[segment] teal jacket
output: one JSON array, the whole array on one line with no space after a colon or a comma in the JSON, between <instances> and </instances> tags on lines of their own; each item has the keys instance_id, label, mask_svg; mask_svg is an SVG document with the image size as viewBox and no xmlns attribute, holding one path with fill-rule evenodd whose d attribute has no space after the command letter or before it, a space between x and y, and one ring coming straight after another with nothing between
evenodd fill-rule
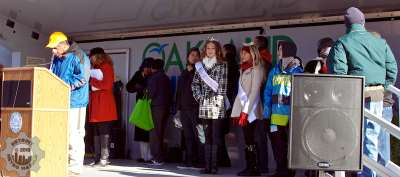
<instances>
[{"instance_id":1,"label":"teal jacket","mask_svg":"<svg viewBox=\"0 0 400 177\"><path fill-rule=\"evenodd\" d=\"M366 80L366 85L383 85L386 87L394 84L397 77L397 64L393 54L390 48L384 39L374 36L369 32L367 32L364 26L359 24L354 24L347 30L347 34L338 39L332 48L328 57L328 66L331 73L336 74L365 76Z\"/></svg>"},{"instance_id":2,"label":"teal jacket","mask_svg":"<svg viewBox=\"0 0 400 177\"><path fill-rule=\"evenodd\" d=\"M90 65L90 61L87 55L74 43L73 43L70 48L68 52L64 56L60 58L58 57L54 57L51 68L52 68L52 72L60 78L71 87L70 108L79 108L86 107L89 101L89 89Z\"/></svg>"}]
</instances>

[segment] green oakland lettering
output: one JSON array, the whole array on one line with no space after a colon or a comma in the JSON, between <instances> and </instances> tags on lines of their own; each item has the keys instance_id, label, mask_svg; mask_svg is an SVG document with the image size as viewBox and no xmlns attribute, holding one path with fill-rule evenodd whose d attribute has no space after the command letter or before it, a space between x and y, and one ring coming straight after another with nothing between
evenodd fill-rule
<instances>
[{"instance_id":1,"label":"green oakland lettering","mask_svg":"<svg viewBox=\"0 0 400 177\"><path fill-rule=\"evenodd\" d=\"M144 50L142 57L142 59L145 59L147 56L149 49L159 48L162 46L158 43L154 42L152 43L151 43L148 45L147 46ZM165 59L165 52L163 49L161 52L161 57L164 61Z\"/></svg>"},{"instance_id":2,"label":"green oakland lettering","mask_svg":"<svg viewBox=\"0 0 400 177\"><path fill-rule=\"evenodd\" d=\"M200 40L202 41L199 41L196 43L197 44L192 47L191 45L191 41L187 41L187 47L186 50L187 48L186 52L188 55L189 50L194 47L195 47L200 49L204 41L205 40Z\"/></svg>"},{"instance_id":3,"label":"green oakland lettering","mask_svg":"<svg viewBox=\"0 0 400 177\"><path fill-rule=\"evenodd\" d=\"M179 52L177 47L175 43L174 43L169 56L167 61L166 62L165 66L165 70L168 71L169 67L174 66L174 65L178 67L181 70L179 71L183 71L184 67L183 66Z\"/></svg>"},{"instance_id":4,"label":"green oakland lettering","mask_svg":"<svg viewBox=\"0 0 400 177\"><path fill-rule=\"evenodd\" d=\"M185 54L183 59L181 56L182 56L178 49L178 47L176 43L172 43L172 47L170 51L166 51L163 49L159 49L162 45L158 42L153 42L147 45L144 50L143 52L142 59L145 59L149 54L153 52L158 52L156 51L152 51L152 49L158 49L162 51L159 51L160 58L166 61L165 67L164 67L167 72L172 66L174 66L178 67L180 71L183 71L185 67L184 66L182 60L182 59L185 60L188 53L191 48L195 47L200 49L204 44L205 40L201 40L193 43L191 41L187 41L186 44L186 56ZM276 62L277 50L276 52L277 47L277 43L280 41L292 41L289 37L285 36L274 36L272 37L268 37L269 45L269 50L272 52L274 63ZM246 43L248 43L252 41L252 37L246 37L244 41ZM235 45L235 41L231 38L228 43ZM241 46L241 43L237 44ZM166 55L168 55L168 58L166 58Z\"/></svg>"}]
</instances>

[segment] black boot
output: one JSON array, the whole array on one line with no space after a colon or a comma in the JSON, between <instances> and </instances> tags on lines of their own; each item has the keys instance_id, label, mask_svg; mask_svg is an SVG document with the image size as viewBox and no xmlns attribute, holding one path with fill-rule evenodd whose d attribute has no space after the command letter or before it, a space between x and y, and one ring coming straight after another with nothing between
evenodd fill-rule
<instances>
[{"instance_id":1,"label":"black boot","mask_svg":"<svg viewBox=\"0 0 400 177\"><path fill-rule=\"evenodd\" d=\"M205 162L204 169L203 169L199 172L202 174L210 174L211 172L211 158L212 152L211 152L212 150L211 145L207 145L207 143L204 148L204 158L205 156L204 160Z\"/></svg>"},{"instance_id":2,"label":"black boot","mask_svg":"<svg viewBox=\"0 0 400 177\"><path fill-rule=\"evenodd\" d=\"M202 174L217 174L218 170L218 166L217 161L218 163L218 158L217 154L218 146L216 145L206 145L205 148L205 168L202 170L201 171Z\"/></svg>"},{"instance_id":3,"label":"black boot","mask_svg":"<svg viewBox=\"0 0 400 177\"><path fill-rule=\"evenodd\" d=\"M257 156L257 150L256 145L250 145L246 147L245 152L246 164L246 168L242 171L237 174L239 176L262 176L258 167Z\"/></svg>"},{"instance_id":4,"label":"black boot","mask_svg":"<svg viewBox=\"0 0 400 177\"><path fill-rule=\"evenodd\" d=\"M250 165L249 162L250 164L249 155L250 157L249 153L250 153L248 149L250 148L246 147L245 150L245 155L246 165L245 169L241 171L238 173L237 172L237 176L246 176L247 172L248 173Z\"/></svg>"},{"instance_id":5,"label":"black boot","mask_svg":"<svg viewBox=\"0 0 400 177\"><path fill-rule=\"evenodd\" d=\"M212 145L211 158L211 172L209 173L213 174L217 174L218 172L218 146L216 145Z\"/></svg>"}]
</instances>

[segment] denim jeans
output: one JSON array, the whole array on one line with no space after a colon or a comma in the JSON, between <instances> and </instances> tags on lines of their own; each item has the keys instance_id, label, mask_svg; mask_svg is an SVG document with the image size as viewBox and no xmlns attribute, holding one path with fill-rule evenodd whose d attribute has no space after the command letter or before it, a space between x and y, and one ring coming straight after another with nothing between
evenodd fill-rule
<instances>
[{"instance_id":1,"label":"denim jeans","mask_svg":"<svg viewBox=\"0 0 400 177\"><path fill-rule=\"evenodd\" d=\"M378 139L381 127L376 123L372 121L365 117L364 122L364 140L363 144L364 148L363 153L371 159L371 160L378 161ZM366 102L365 107L369 110L374 114L380 117L382 117L383 109L383 101L373 102ZM376 173L368 168L364 166L362 172L358 175L361 177L376 177Z\"/></svg>"},{"instance_id":2,"label":"denim jeans","mask_svg":"<svg viewBox=\"0 0 400 177\"><path fill-rule=\"evenodd\" d=\"M385 166L390 159L390 133L386 131L386 130L382 128L379 135L379 144L378 142L379 148L379 163ZM384 107L383 110L383 117L386 121L390 122L392 121L393 115L392 107Z\"/></svg>"}]
</instances>

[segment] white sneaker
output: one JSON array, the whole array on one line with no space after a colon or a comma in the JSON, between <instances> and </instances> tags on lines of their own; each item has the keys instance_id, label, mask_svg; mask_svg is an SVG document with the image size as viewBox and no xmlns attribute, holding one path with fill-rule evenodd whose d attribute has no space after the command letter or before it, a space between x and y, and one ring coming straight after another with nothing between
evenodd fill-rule
<instances>
[{"instance_id":1,"label":"white sneaker","mask_svg":"<svg viewBox=\"0 0 400 177\"><path fill-rule=\"evenodd\" d=\"M76 173L71 171L68 172L68 177L79 177L80 173Z\"/></svg>"},{"instance_id":2,"label":"white sneaker","mask_svg":"<svg viewBox=\"0 0 400 177\"><path fill-rule=\"evenodd\" d=\"M152 161L148 164L154 166L159 166L163 165L163 162L159 162L155 160L150 160Z\"/></svg>"}]
</instances>

